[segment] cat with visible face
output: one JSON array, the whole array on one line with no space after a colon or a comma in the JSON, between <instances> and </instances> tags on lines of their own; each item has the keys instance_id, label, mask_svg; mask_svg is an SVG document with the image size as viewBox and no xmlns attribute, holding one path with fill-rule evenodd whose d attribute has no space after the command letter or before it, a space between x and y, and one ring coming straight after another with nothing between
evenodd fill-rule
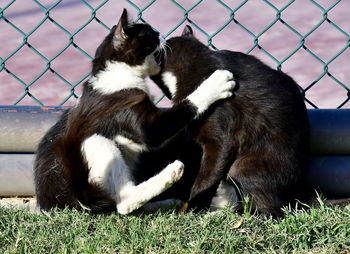
<instances>
[{"instance_id":1,"label":"cat with visible face","mask_svg":"<svg viewBox=\"0 0 350 254\"><path fill-rule=\"evenodd\" d=\"M189 163L194 173L186 176L187 170L184 176L177 185L177 190L171 194L181 198L186 198L192 208L198 207L215 206L235 205L237 210L241 209L239 192L252 198L254 206L258 211L276 216L281 215L281 208L304 195L304 181L308 163L308 143L309 131L307 113L298 85L287 74L272 69L254 57L246 54L224 50L212 51L193 36L192 30L188 25L181 36L168 39L167 57L163 62L162 73L152 78L162 89L165 94L173 101L173 105L177 105L190 94L216 69L226 69L233 73L238 88L234 95L231 99L219 102L201 117L187 128L187 134L182 134L182 140L185 136L188 142L194 141L200 148L192 157L185 157L189 151L178 150L179 158L183 158L186 168ZM182 145L182 147L197 147L194 145ZM193 163L195 159L200 166L196 167ZM189 191L184 194L182 190Z\"/></svg>"},{"instance_id":2,"label":"cat with visible face","mask_svg":"<svg viewBox=\"0 0 350 254\"><path fill-rule=\"evenodd\" d=\"M183 165L179 160L168 165L156 175L139 184L135 184L132 170L138 158L138 154L159 146L194 119L199 117L216 101L230 97L235 83L230 72L223 70L217 70L194 91L175 106L165 111L158 109L151 100L145 80L149 75L157 75L161 69L155 58L164 46L158 34L149 25L129 23L125 9L120 19L98 48L92 64L92 75L84 84L83 93L77 106L66 111L58 121L46 134L38 146L34 169L34 175L37 203L42 210L69 207L79 208L83 205L93 211L117 210L120 214L126 214L138 208L179 180L183 172Z\"/></svg>"}]
</instances>

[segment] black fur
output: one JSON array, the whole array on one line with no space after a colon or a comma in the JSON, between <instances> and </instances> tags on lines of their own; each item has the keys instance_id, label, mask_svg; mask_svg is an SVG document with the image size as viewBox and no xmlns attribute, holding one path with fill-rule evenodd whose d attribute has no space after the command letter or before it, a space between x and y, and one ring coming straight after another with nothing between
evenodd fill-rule
<instances>
[{"instance_id":1,"label":"black fur","mask_svg":"<svg viewBox=\"0 0 350 254\"><path fill-rule=\"evenodd\" d=\"M306 108L298 86L289 76L282 72L272 69L254 57L246 54L224 50L212 51L193 36L190 26L186 28L182 36L169 39L167 43L169 48L162 72L172 72L177 78L177 91L172 100L175 106L197 88L199 84L217 69L225 69L232 72L238 85L234 98L219 103L208 112L204 118L193 124L188 130L190 136L201 146L202 152L194 156L201 156L200 169L196 176L190 192L181 196L187 196L191 207L203 207L209 205L211 199L214 192L221 180L230 182L235 181L243 193L252 196L255 208L259 211L277 216L281 215L281 207L307 195L304 181L308 163L308 150L309 128ZM164 84L160 75L152 78L162 89L167 96L171 97L169 90ZM187 169L187 174L189 169L186 160L183 160ZM180 157L184 155L179 151Z\"/></svg>"},{"instance_id":2,"label":"black fur","mask_svg":"<svg viewBox=\"0 0 350 254\"><path fill-rule=\"evenodd\" d=\"M116 210L115 202L100 185L88 182L89 169L81 153L81 144L85 139L93 134L99 134L107 138L113 139L118 134L151 148L157 146L173 135L182 128L193 118L197 115L196 108L186 100L179 103L171 109L164 111L158 109L144 91L132 88L123 90L110 94L102 94L94 89L88 80L84 85L83 94L78 105L64 113L59 120L46 134L39 145L34 166L34 176L37 202L40 208L44 210L55 208L74 207L79 209L81 203L95 212L100 211ZM121 20L111 31L97 50L92 69L93 76L106 69L106 61L114 61L123 62L131 66L138 65L144 61L145 57L155 50L159 44L158 33L152 30L150 26L142 24L136 24L128 25L126 9L124 11ZM115 45L115 37L119 42ZM118 78L115 79L116 85L118 84Z\"/></svg>"}]
</instances>

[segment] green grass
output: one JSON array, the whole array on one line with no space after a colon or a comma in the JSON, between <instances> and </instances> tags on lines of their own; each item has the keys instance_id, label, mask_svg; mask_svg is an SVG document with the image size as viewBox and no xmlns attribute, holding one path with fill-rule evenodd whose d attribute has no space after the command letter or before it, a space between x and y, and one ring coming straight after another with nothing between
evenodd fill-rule
<instances>
[{"instance_id":1,"label":"green grass","mask_svg":"<svg viewBox=\"0 0 350 254\"><path fill-rule=\"evenodd\" d=\"M216 214L196 214L188 213L180 216L171 211L164 211L153 214L144 214L140 212L127 216L123 216L116 214L102 215L94 215L73 210L55 211L49 215L31 214L25 210L0 208L0 253L136 253L328 253L350 253L350 205L330 208L322 206L320 208L299 212L286 211L286 216L282 219L275 220L265 216L240 216L227 210L222 211Z\"/></svg>"}]
</instances>

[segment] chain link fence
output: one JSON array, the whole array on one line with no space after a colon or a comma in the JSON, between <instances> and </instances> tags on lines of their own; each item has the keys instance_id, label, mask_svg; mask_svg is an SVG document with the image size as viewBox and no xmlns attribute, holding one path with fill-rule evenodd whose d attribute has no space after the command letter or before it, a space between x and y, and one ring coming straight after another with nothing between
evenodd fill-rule
<instances>
[{"instance_id":1,"label":"chain link fence","mask_svg":"<svg viewBox=\"0 0 350 254\"><path fill-rule=\"evenodd\" d=\"M256 55L272 67L289 73L302 87L307 105L311 108L350 108L350 51L350 1L344 0L331 1L297 0L239 0L152 0L148 1L140 0L111 1L105 0L40 0L1 0L0 5L0 104L27 105L72 105L79 96L82 84L89 76L90 62L93 58L95 48L119 18L122 8L127 8L137 22L147 22L167 38L180 34L183 26L188 23L193 27L197 37L213 49L230 49ZM160 93L156 91L157 101L163 100Z\"/></svg>"}]
</instances>

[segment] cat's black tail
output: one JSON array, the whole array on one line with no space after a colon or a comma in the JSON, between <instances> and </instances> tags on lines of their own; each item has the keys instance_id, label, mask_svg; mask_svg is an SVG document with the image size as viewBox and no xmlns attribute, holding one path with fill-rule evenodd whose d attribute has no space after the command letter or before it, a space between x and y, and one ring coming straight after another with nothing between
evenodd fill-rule
<instances>
[{"instance_id":1,"label":"cat's black tail","mask_svg":"<svg viewBox=\"0 0 350 254\"><path fill-rule=\"evenodd\" d=\"M142 101L146 96L142 93L130 93L126 96L122 91L111 95L97 96L95 95L88 98L82 98L78 106L70 110L68 114L68 118L66 127L63 133L57 139L57 143L53 146L62 166L64 177L76 198L76 202L67 205L74 208L86 207L92 212L108 212L116 209L116 203L101 186L88 182L89 168L81 152L81 147L84 140L95 133L102 118L106 117L111 114L132 106Z\"/></svg>"}]
</instances>

